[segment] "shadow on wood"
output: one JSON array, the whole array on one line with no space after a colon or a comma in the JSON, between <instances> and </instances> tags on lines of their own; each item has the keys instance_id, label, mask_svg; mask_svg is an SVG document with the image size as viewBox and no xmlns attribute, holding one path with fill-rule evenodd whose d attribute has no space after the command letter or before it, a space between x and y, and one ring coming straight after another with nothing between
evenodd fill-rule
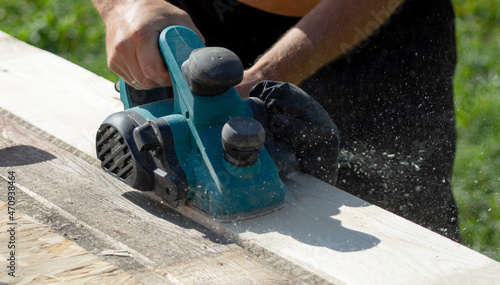
<instances>
[{"instance_id":1,"label":"shadow on wood","mask_svg":"<svg viewBox=\"0 0 500 285\"><path fill-rule=\"evenodd\" d=\"M140 207L145 211L154 216L162 219L187 230L192 229L204 234L204 238L218 244L230 244L233 242L226 237L225 237L209 230L205 226L201 225L193 220L180 214L165 204L154 199L145 192L135 191L131 191L123 194L122 196L133 203Z\"/></svg>"},{"instance_id":2,"label":"shadow on wood","mask_svg":"<svg viewBox=\"0 0 500 285\"><path fill-rule=\"evenodd\" d=\"M323 188L316 185L316 189L311 189L304 191L309 183L296 179L287 179L285 183L289 186L285 207L272 213L253 219L244 220L234 223L222 223L236 233L242 234L273 235L278 233L319 250L323 248L340 252L356 252L370 249L378 245L381 241L376 237L366 233L348 228L342 225L341 221L333 217L339 214L342 207L354 208L372 206L370 204L338 190L338 199L332 199L329 194L331 187L325 183ZM166 205L150 197L147 192L131 191L123 194L122 196L140 207L150 214L186 229L194 229L205 234L205 238L213 242L224 244L231 242L230 237L222 236L208 230L203 226L181 215ZM322 225L322 229L319 233L317 227L318 223Z\"/></svg>"},{"instance_id":3,"label":"shadow on wood","mask_svg":"<svg viewBox=\"0 0 500 285\"><path fill-rule=\"evenodd\" d=\"M28 165L34 164L55 159L55 156L45 151L32 146L24 145L17 145L10 147L0 149L0 167L8 167Z\"/></svg>"},{"instance_id":4,"label":"shadow on wood","mask_svg":"<svg viewBox=\"0 0 500 285\"><path fill-rule=\"evenodd\" d=\"M315 188L311 187L313 181L306 181L300 176L295 175L292 179L284 179L288 189L285 207L271 214L261 217L257 220L253 219L241 221L231 226L232 230L240 234L246 234L267 236L271 239L274 233L280 233L281 237L291 238L302 244L313 246L309 249L319 250L320 254L323 248L339 252L354 252L368 250L380 244L381 240L374 236L367 233L351 229L342 224L341 220L335 218L344 207L352 208L367 207L372 205L339 190L332 194L332 187L324 183L315 183Z\"/></svg>"}]
</instances>

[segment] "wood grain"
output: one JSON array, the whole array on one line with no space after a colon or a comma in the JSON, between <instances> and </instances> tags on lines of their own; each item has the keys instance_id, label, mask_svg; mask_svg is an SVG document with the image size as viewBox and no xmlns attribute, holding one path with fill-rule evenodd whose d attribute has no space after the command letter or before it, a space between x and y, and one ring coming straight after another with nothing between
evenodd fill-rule
<instances>
[{"instance_id":1,"label":"wood grain","mask_svg":"<svg viewBox=\"0 0 500 285\"><path fill-rule=\"evenodd\" d=\"M192 221L152 200L142 193L133 189L113 178L98 168L47 141L13 121L0 115L0 126L2 130L0 137L0 152L16 152L3 157L0 177L12 169L16 170L18 189L30 196L53 212L87 229L97 238L101 239L115 250L120 250L130 253L130 257L158 276L165 276L182 283L217 281L216 284L260 284L279 283L296 278L260 260L250 253L233 243L229 243ZM246 260L246 266L240 266L241 260ZM184 270L173 270L177 268Z\"/></svg>"},{"instance_id":2,"label":"wood grain","mask_svg":"<svg viewBox=\"0 0 500 285\"><path fill-rule=\"evenodd\" d=\"M97 256L90 253L81 247L50 230L50 228L37 222L22 212L16 211L15 215L16 231L15 249L8 249L6 245L0 248L0 256L5 257L9 256L11 250L15 251L16 265L15 276L9 276L5 265L0 272L0 283L11 284L128 284L142 284L129 274L109 263L102 260ZM5 241L9 240L8 224L7 204L0 200L0 240Z\"/></svg>"},{"instance_id":3,"label":"wood grain","mask_svg":"<svg viewBox=\"0 0 500 285\"><path fill-rule=\"evenodd\" d=\"M112 83L76 65L64 60L53 54L37 49L11 37L0 31L0 82L2 82L2 91L0 91L1 107L13 113L37 127L51 134L58 134L59 139L81 150L91 156L95 156L95 141L96 127L95 122L101 122L110 114L123 108L121 103Z\"/></svg>"}]
</instances>

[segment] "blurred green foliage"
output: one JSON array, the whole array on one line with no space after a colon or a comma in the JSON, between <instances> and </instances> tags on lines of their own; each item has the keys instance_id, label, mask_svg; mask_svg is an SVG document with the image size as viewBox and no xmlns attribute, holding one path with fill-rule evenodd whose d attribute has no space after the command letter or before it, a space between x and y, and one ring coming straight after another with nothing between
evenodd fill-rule
<instances>
[{"instance_id":1,"label":"blurred green foliage","mask_svg":"<svg viewBox=\"0 0 500 285\"><path fill-rule=\"evenodd\" d=\"M105 34L104 25L98 13L93 6L90 0L63 1L47 0L2 0L0 7L0 29L17 38L48 51L59 55L110 80L117 80L117 76L107 68L105 49Z\"/></svg>"},{"instance_id":2,"label":"blurred green foliage","mask_svg":"<svg viewBox=\"0 0 500 285\"><path fill-rule=\"evenodd\" d=\"M454 81L458 138L458 145L453 178L454 193L459 207L460 221L464 244L500 261L500 91L500 12L499 8L500 0L453 0L457 17L457 33L459 61ZM57 54L114 82L118 77L107 68L104 41L105 35L103 22L89 0L66 1L44 0L3 0L0 9L0 29L16 37L33 45Z\"/></svg>"},{"instance_id":3,"label":"blurred green foliage","mask_svg":"<svg viewBox=\"0 0 500 285\"><path fill-rule=\"evenodd\" d=\"M458 55L459 61L454 80L458 141L453 180L454 193L459 206L460 222L464 244L476 250L484 253L500 261L500 60L500 0L454 0L457 22Z\"/></svg>"}]
</instances>

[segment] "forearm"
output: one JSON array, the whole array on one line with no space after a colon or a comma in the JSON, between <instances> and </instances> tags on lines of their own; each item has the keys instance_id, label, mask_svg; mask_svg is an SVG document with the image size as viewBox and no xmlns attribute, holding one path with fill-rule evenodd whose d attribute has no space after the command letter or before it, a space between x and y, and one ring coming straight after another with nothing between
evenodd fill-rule
<instances>
[{"instance_id":1,"label":"forearm","mask_svg":"<svg viewBox=\"0 0 500 285\"><path fill-rule=\"evenodd\" d=\"M298 85L322 67L341 56L369 36L382 25L399 6L404 0L323 0L290 30L247 71L245 76L257 78L289 82Z\"/></svg>"}]
</instances>

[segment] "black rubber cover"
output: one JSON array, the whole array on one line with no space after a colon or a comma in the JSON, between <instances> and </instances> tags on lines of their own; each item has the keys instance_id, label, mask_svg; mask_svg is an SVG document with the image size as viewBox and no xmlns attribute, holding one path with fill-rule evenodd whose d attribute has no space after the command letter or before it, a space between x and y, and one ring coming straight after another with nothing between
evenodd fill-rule
<instances>
[{"instance_id":1,"label":"black rubber cover","mask_svg":"<svg viewBox=\"0 0 500 285\"><path fill-rule=\"evenodd\" d=\"M204 47L192 51L188 59L182 64L181 69L191 91L195 94L203 96L214 96L223 93L229 89L242 81L244 68L239 58L230 50L220 47Z\"/></svg>"},{"instance_id":2,"label":"black rubber cover","mask_svg":"<svg viewBox=\"0 0 500 285\"><path fill-rule=\"evenodd\" d=\"M247 101L258 119L267 117L260 113L264 111L263 104L267 113L268 122L266 130L267 137L265 145L278 167L284 160L289 161L284 164L294 163L286 149L291 148L294 152L300 170L331 184L335 184L338 171L339 139L339 133L337 128L326 111L317 101L295 85L288 83L269 81L262 81L252 88L249 95L254 98ZM261 104L258 99L262 100Z\"/></svg>"},{"instance_id":3,"label":"black rubber cover","mask_svg":"<svg viewBox=\"0 0 500 285\"><path fill-rule=\"evenodd\" d=\"M152 190L154 185L153 170L156 168L152 158L149 154L138 150L133 137L133 129L140 124L145 123L146 119L133 110L125 110L111 115L105 119L98 130L96 138L96 145L97 155L101 162L103 169L132 187L139 190L146 191ZM119 175L120 171L114 169L120 169L125 167L132 167L130 174L125 176ZM115 132L114 136L106 132Z\"/></svg>"},{"instance_id":4,"label":"black rubber cover","mask_svg":"<svg viewBox=\"0 0 500 285\"><path fill-rule=\"evenodd\" d=\"M111 115L101 124L96 137L96 148L98 157L104 170L134 188L143 191L153 191L168 202L175 205L175 202L187 198L188 190L188 184L187 177L181 167L175 151L172 132L167 122L160 118L150 121L133 110L125 110Z\"/></svg>"},{"instance_id":5,"label":"black rubber cover","mask_svg":"<svg viewBox=\"0 0 500 285\"><path fill-rule=\"evenodd\" d=\"M226 160L233 165L241 167L247 167L256 163L258 159L258 154L264 145L265 141L265 131L261 124L255 119L247 117L235 117L227 122L222 129L222 144L225 151L224 156Z\"/></svg>"}]
</instances>

